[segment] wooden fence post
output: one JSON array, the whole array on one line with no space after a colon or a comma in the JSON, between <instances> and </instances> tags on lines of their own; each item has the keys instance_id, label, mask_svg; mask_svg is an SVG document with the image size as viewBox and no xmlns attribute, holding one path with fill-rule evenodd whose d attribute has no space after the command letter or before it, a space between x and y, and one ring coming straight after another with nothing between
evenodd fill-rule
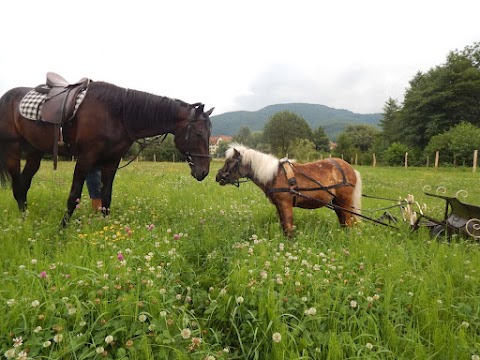
<instances>
[{"instance_id":1,"label":"wooden fence post","mask_svg":"<svg viewBox=\"0 0 480 360\"><path fill-rule=\"evenodd\" d=\"M408 152L405 153L404 162L404 167L407 168L408 168Z\"/></svg>"},{"instance_id":2,"label":"wooden fence post","mask_svg":"<svg viewBox=\"0 0 480 360\"><path fill-rule=\"evenodd\" d=\"M435 156L435 169L439 168L438 167L439 159L439 151L436 151Z\"/></svg>"},{"instance_id":3,"label":"wooden fence post","mask_svg":"<svg viewBox=\"0 0 480 360\"><path fill-rule=\"evenodd\" d=\"M376 155L377 154L373 153L373 163L372 164L374 168L376 165Z\"/></svg>"},{"instance_id":4,"label":"wooden fence post","mask_svg":"<svg viewBox=\"0 0 480 360\"><path fill-rule=\"evenodd\" d=\"M474 174L476 172L477 164L478 154L478 150L474 150L473 163L473 170Z\"/></svg>"}]
</instances>

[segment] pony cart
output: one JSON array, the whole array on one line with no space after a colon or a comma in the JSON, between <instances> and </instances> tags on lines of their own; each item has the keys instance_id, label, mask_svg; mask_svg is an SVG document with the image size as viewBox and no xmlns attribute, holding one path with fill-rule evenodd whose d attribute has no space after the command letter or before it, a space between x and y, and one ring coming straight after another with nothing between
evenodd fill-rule
<instances>
[{"instance_id":1,"label":"pony cart","mask_svg":"<svg viewBox=\"0 0 480 360\"><path fill-rule=\"evenodd\" d=\"M425 227L429 228L431 235L435 237L441 237L439 236L449 237L456 235L467 238L480 239L480 207L478 206L461 202L457 197L453 197L430 193L425 192L426 195L438 198L445 200L444 218L440 220L425 214L421 211L416 221L412 224L412 228L416 230L421 227Z\"/></svg>"}]
</instances>

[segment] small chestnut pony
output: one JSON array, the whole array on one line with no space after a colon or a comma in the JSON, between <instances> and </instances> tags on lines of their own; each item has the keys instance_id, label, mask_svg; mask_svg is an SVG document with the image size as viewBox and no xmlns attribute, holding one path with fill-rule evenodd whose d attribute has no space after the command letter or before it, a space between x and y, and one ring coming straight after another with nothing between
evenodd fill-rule
<instances>
[{"instance_id":1,"label":"small chestnut pony","mask_svg":"<svg viewBox=\"0 0 480 360\"><path fill-rule=\"evenodd\" d=\"M351 226L359 220L361 208L362 184L360 173L345 161L339 158L330 158L302 164L286 159L279 159L272 155L264 153L233 142L225 153L226 159L224 165L217 173L216 180L220 185L232 184L239 185L239 179L246 178L252 181L263 190L265 194L276 207L284 233L291 238L294 234L293 215L293 207L312 209L323 207L331 208L336 212L339 222L343 226Z\"/></svg>"}]
</instances>

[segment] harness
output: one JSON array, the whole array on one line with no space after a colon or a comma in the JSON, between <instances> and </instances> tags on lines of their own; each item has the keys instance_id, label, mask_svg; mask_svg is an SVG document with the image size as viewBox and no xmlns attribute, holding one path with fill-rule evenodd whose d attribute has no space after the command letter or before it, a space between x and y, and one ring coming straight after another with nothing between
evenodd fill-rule
<instances>
[{"instance_id":1,"label":"harness","mask_svg":"<svg viewBox=\"0 0 480 360\"><path fill-rule=\"evenodd\" d=\"M342 182L327 186L322 184L316 179L309 176L299 169L288 159L281 159L280 164L285 175L289 186L288 188L271 188L267 191L267 195L278 192L288 192L293 194L293 206L296 206L297 196L320 201L302 193L302 192L315 191L325 191L334 198L335 196L330 189L340 188L338 187L349 186L354 187L354 185L348 182L344 171L335 159L328 158L327 160L334 164L337 169L340 173L342 177ZM297 181L295 175L295 170L318 186L314 187L298 187Z\"/></svg>"}]
</instances>

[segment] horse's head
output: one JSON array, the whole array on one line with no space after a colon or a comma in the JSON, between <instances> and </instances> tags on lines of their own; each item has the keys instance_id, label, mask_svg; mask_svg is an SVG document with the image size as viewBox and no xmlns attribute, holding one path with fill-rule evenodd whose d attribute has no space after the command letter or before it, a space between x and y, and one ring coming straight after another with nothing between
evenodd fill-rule
<instances>
[{"instance_id":1,"label":"horse's head","mask_svg":"<svg viewBox=\"0 0 480 360\"><path fill-rule=\"evenodd\" d=\"M242 155L238 150L234 148L230 148L226 154L226 159L224 164L222 168L218 172L216 176L216 182L223 186L227 184L234 184L238 186L239 182L237 181L241 178L246 177L247 170L242 163Z\"/></svg>"},{"instance_id":2,"label":"horse's head","mask_svg":"<svg viewBox=\"0 0 480 360\"><path fill-rule=\"evenodd\" d=\"M213 108L204 113L204 104L194 104L188 106L185 111L180 111L180 121L177 123L175 131L175 144L178 149L185 157L191 169L191 175L201 182L208 174L211 158L209 152L209 140L211 132L211 122L209 117L215 108Z\"/></svg>"}]
</instances>

